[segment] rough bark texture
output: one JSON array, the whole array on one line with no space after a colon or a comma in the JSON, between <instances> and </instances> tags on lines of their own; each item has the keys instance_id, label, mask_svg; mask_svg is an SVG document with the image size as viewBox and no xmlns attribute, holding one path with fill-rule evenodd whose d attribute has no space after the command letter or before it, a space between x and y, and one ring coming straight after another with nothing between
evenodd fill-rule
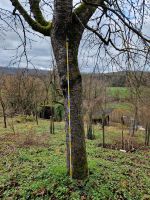
<instances>
[{"instance_id":1,"label":"rough bark texture","mask_svg":"<svg viewBox=\"0 0 150 200\"><path fill-rule=\"evenodd\" d=\"M51 36L53 49L55 56L59 74L61 82L61 86L65 100L66 122L66 128L67 158L67 169L69 174L70 167L72 167L72 174L73 178L79 179L83 179L87 177L88 173L87 160L85 144L85 137L82 116L82 82L80 73L78 67L77 56L79 43L80 39L75 38L72 34L76 34L76 31L74 27L72 15L72 1L65 0L62 6L62 1L55 2L55 10L53 22L53 28ZM69 57L70 79L70 99L71 103L70 107L71 111L71 138L72 152L71 150L72 158L71 162L73 166L70 166L69 144L68 127L68 120L67 115L68 117L67 96L67 86L66 55L66 46L65 48L66 40L66 36L68 36L69 42Z\"/></svg>"},{"instance_id":2,"label":"rough bark texture","mask_svg":"<svg viewBox=\"0 0 150 200\"><path fill-rule=\"evenodd\" d=\"M85 145L84 130L82 118L82 82L80 73L78 69L77 60L77 56L76 52L74 52L72 48L69 51L70 83L70 99L71 103L70 107L71 111L71 128L72 158L72 164L73 178L82 179L86 177L88 173L87 164ZM67 95L66 64L66 53L65 44L61 45L61 41L57 43L55 39L56 38L52 38L53 47L60 77L61 83L61 88L62 88L65 100L66 123L66 129L67 135L66 139L67 145L67 165L68 173L70 168L69 163L70 163L69 148L68 126L68 117L67 119L68 114L67 99ZM62 43L64 43L63 39Z\"/></svg>"}]
</instances>

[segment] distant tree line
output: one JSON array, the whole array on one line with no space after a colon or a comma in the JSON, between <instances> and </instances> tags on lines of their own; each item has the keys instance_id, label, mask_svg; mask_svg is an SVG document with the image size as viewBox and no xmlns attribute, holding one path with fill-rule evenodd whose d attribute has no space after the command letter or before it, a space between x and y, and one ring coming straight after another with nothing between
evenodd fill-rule
<instances>
[{"instance_id":1,"label":"distant tree line","mask_svg":"<svg viewBox=\"0 0 150 200\"><path fill-rule=\"evenodd\" d=\"M124 87L128 86L129 77L129 73L132 74L132 73L137 75L136 76L136 77L140 77L141 75L141 73L143 73L142 78L140 85L144 86L148 86L149 82L148 81L150 78L150 72L146 71L145 72L139 71L117 71L119 72L106 73L98 74L100 73L92 75L93 79L98 80L105 80L105 82L106 82L108 86L113 87ZM91 76L91 74L89 73L84 73L82 74L83 78L83 81Z\"/></svg>"}]
</instances>

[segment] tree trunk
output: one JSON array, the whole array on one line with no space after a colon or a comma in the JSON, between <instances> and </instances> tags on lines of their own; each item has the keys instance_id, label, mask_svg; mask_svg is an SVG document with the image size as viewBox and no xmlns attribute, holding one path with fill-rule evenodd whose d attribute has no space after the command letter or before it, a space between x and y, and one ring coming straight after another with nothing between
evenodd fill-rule
<instances>
[{"instance_id":1,"label":"tree trunk","mask_svg":"<svg viewBox=\"0 0 150 200\"><path fill-rule=\"evenodd\" d=\"M0 100L2 108L3 114L4 128L7 128L7 124L6 113L5 105L1 97L0 96Z\"/></svg>"},{"instance_id":2,"label":"tree trunk","mask_svg":"<svg viewBox=\"0 0 150 200\"><path fill-rule=\"evenodd\" d=\"M65 104L65 113L66 129L66 133L67 155L67 170L69 175L70 169L71 167L72 169L72 177L76 179L84 179L87 177L88 173L87 160L85 142L84 126L82 116L82 83L81 76L78 69L77 62L75 65L74 60L74 54L69 54L70 72L70 104L71 126L71 162L72 166L70 166L70 152L69 139L70 141L68 130L68 101L66 73L66 55L62 53L59 53L63 56L59 60L58 51L56 51L55 55L57 63L60 78L61 82L61 88L62 88L65 101L64 106ZM64 66L61 64L61 60L65 60L65 64ZM60 67L64 69L64 70L63 74L61 69L60 71ZM63 46L63 51L67 51L66 50Z\"/></svg>"},{"instance_id":3,"label":"tree trunk","mask_svg":"<svg viewBox=\"0 0 150 200\"><path fill-rule=\"evenodd\" d=\"M66 133L67 155L67 169L68 175L72 170L72 178L79 179L83 179L87 178L88 174L87 158L86 154L85 139L84 127L82 115L82 81L80 72L78 66L77 55L78 57L78 51L81 35L77 34L80 30L75 30L73 21L72 16L72 0L64 0L62 4L62 0L54 1L54 9L53 28L51 32L51 37L52 45L56 61L58 72L60 79L61 88L63 92L64 98L66 125ZM70 104L71 126L71 163L70 160L70 151L68 125L68 97L67 90L68 86L67 81L67 67L66 40L67 36L69 40L69 50L68 50L70 77Z\"/></svg>"},{"instance_id":4,"label":"tree trunk","mask_svg":"<svg viewBox=\"0 0 150 200\"><path fill-rule=\"evenodd\" d=\"M82 115L82 106L81 108L82 102L82 96L81 83L81 79L75 83L71 89L71 93L70 97L71 103L71 128L71 138L72 152L71 150L72 158L72 162L71 160L72 165L73 177L78 179L82 179L86 178L88 173L87 164L86 152L85 145L85 138L83 122ZM66 120L66 129L67 135L66 139L67 145L67 166L69 172L70 164L69 143L68 126L68 120ZM66 119L67 119L68 114L67 97L66 95L65 99L65 103Z\"/></svg>"},{"instance_id":5,"label":"tree trunk","mask_svg":"<svg viewBox=\"0 0 150 200\"><path fill-rule=\"evenodd\" d=\"M36 124L38 125L39 124L38 121L38 112L36 110L36 117L35 115L36 119Z\"/></svg>"},{"instance_id":6,"label":"tree trunk","mask_svg":"<svg viewBox=\"0 0 150 200\"><path fill-rule=\"evenodd\" d=\"M121 139L122 143L121 141L122 145L122 149L124 149L124 127L122 123L122 132Z\"/></svg>"},{"instance_id":7,"label":"tree trunk","mask_svg":"<svg viewBox=\"0 0 150 200\"><path fill-rule=\"evenodd\" d=\"M54 134L54 117L52 116L50 116L50 134Z\"/></svg>"},{"instance_id":8,"label":"tree trunk","mask_svg":"<svg viewBox=\"0 0 150 200\"><path fill-rule=\"evenodd\" d=\"M149 146L150 138L150 128L148 123L146 124L145 135L145 146Z\"/></svg>"},{"instance_id":9,"label":"tree trunk","mask_svg":"<svg viewBox=\"0 0 150 200\"><path fill-rule=\"evenodd\" d=\"M106 115L102 114L102 132L103 138L103 142L102 145L104 149L105 147L105 116Z\"/></svg>"},{"instance_id":10,"label":"tree trunk","mask_svg":"<svg viewBox=\"0 0 150 200\"><path fill-rule=\"evenodd\" d=\"M93 140L94 138L93 133L92 120L92 112L89 112L88 115L89 115L88 118L88 124L87 135L87 139Z\"/></svg>"},{"instance_id":11,"label":"tree trunk","mask_svg":"<svg viewBox=\"0 0 150 200\"><path fill-rule=\"evenodd\" d=\"M61 87L63 92L65 103L64 102L65 107L66 129L66 133L67 155L67 167L68 175L70 171L72 168L72 178L79 179L85 179L88 175L87 159L86 152L85 141L84 126L82 116L82 82L80 73L78 68L77 55L76 51L74 51L76 47L74 49L74 44L69 45L69 58L70 80L70 104L71 126L71 165L73 166L70 166L70 150L69 139L70 141L68 130L68 100L67 87L68 87L67 83L66 58L65 38L64 38L60 41L58 41L54 36L54 40L52 36L52 43L56 60L58 70L61 83Z\"/></svg>"},{"instance_id":12,"label":"tree trunk","mask_svg":"<svg viewBox=\"0 0 150 200\"><path fill-rule=\"evenodd\" d=\"M3 116L4 118L4 128L7 128L6 116L5 112Z\"/></svg>"}]
</instances>

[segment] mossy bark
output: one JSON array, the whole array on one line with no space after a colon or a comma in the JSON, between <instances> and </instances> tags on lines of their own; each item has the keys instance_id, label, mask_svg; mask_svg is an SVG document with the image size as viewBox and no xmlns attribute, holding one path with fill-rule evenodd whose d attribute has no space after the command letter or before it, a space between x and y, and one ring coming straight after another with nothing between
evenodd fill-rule
<instances>
[{"instance_id":1,"label":"mossy bark","mask_svg":"<svg viewBox=\"0 0 150 200\"><path fill-rule=\"evenodd\" d=\"M67 170L69 175L70 169L72 167L72 177L76 179L83 179L87 178L88 174L87 156L86 155L85 138L84 127L82 115L82 84L81 75L78 67L78 63L77 59L79 43L82 35L76 34L77 31L72 21L73 20L72 13L72 2L65 0L63 6L61 1L57 1L57 4L55 4L55 13L53 21L54 26L52 30L51 35L52 44L56 61L62 89L65 101L64 106L65 104L66 130L67 157ZM66 35L69 40L69 59L70 81L70 103L71 125L71 167L70 164L70 149L69 145L68 124L68 103L67 105L68 98L67 89L68 85L67 84L66 49Z\"/></svg>"}]
</instances>

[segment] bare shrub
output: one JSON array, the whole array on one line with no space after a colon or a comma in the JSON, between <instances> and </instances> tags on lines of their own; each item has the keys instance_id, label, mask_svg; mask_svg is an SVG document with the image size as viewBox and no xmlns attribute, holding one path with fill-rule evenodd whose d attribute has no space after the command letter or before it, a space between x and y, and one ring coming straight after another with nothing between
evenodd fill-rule
<instances>
[{"instance_id":1,"label":"bare shrub","mask_svg":"<svg viewBox=\"0 0 150 200\"><path fill-rule=\"evenodd\" d=\"M16 141L19 146L19 147L23 147L36 146L48 146L49 136L49 134L47 133L40 135L37 134L33 131L30 132L25 134L21 136L19 140L17 141Z\"/></svg>"}]
</instances>

